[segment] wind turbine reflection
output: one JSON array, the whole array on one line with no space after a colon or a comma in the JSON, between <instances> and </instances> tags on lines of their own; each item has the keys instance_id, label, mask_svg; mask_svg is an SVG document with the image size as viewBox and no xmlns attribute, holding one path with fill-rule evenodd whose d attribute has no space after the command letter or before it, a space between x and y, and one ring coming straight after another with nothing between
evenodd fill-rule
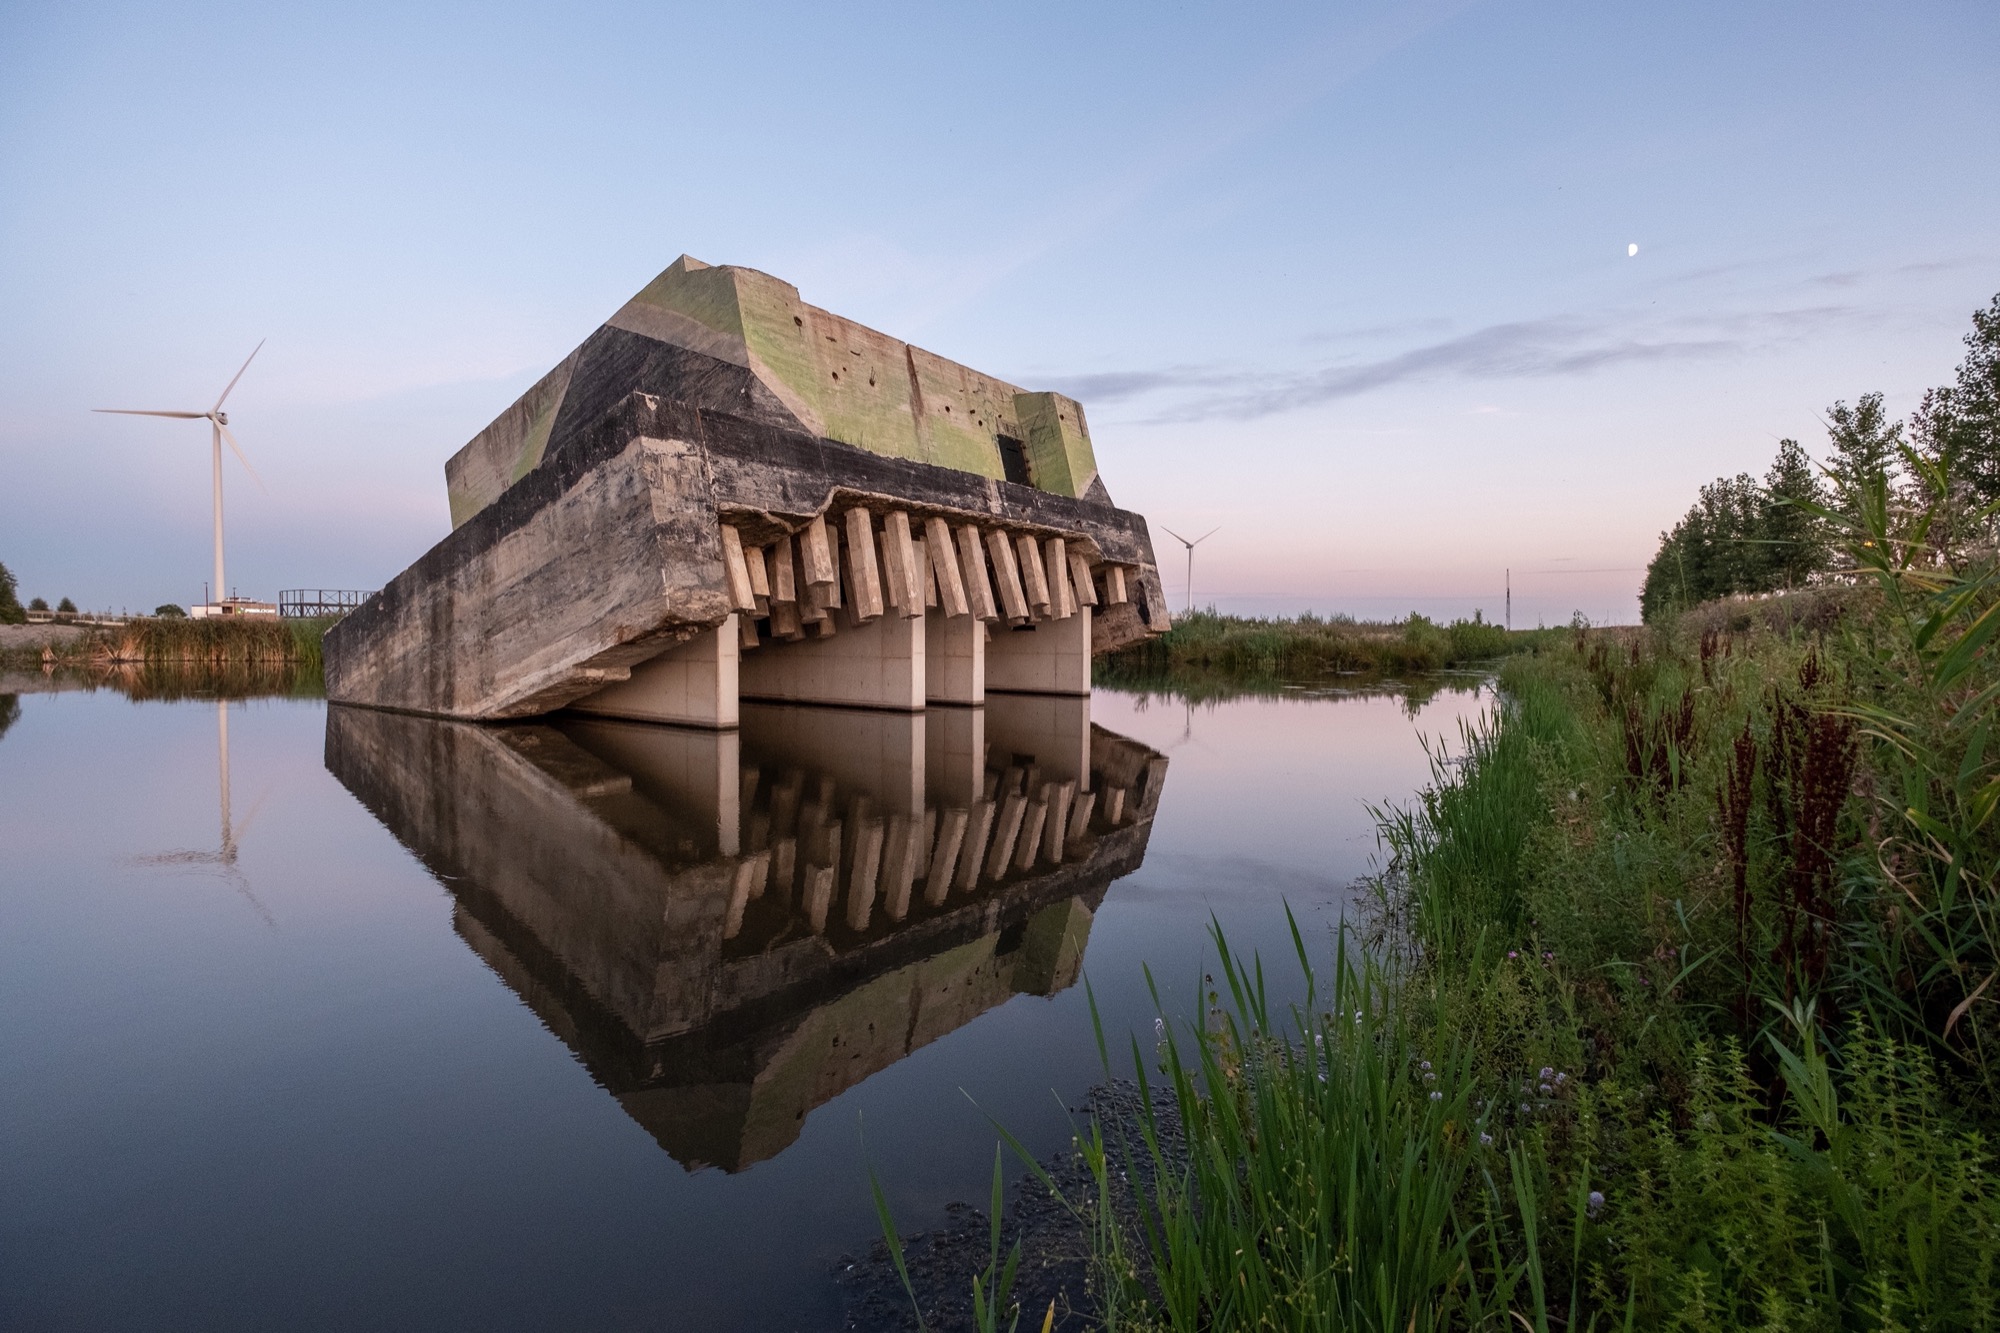
<instances>
[{"instance_id":1,"label":"wind turbine reflection","mask_svg":"<svg viewBox=\"0 0 2000 1333\"><path fill-rule=\"evenodd\" d=\"M232 814L228 720L228 701L218 698L216 702L217 718L219 793L219 843L215 850L177 850L133 857L134 864L180 868L211 873L231 884L246 900L269 927L276 929L275 919L267 907L258 899L238 864L239 835L247 831L261 805L261 799L239 827L232 824Z\"/></svg>"}]
</instances>

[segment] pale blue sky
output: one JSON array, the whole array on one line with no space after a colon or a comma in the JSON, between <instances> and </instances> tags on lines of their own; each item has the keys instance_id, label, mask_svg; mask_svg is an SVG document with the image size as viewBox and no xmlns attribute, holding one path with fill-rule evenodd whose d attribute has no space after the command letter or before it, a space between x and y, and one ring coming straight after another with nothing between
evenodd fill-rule
<instances>
[{"instance_id":1,"label":"pale blue sky","mask_svg":"<svg viewBox=\"0 0 2000 1333\"><path fill-rule=\"evenodd\" d=\"M1781 435L1820 444L1823 407L1879 387L1899 412L1951 373L1971 311L2000 291L2000 5L1977 3L1598 5L1482 2L1318 5L279 6L9 5L0 20L0 555L32 593L118 607L197 599L208 570L208 445L200 425L89 416L91 406L205 407L260 336L271 340L229 405L268 494L229 465L230 581L250 596L302 585L377 587L447 531L442 461L678 253L761 268L795 282L807 299L995 373L1083 398L1113 498L1150 516L1175 605L1183 584L1164 526L1218 533L1198 557L1196 598L1240 610L1499 612L1503 569L1514 568L1516 621L1633 617L1639 569L1702 481L1765 464Z\"/></svg>"}]
</instances>

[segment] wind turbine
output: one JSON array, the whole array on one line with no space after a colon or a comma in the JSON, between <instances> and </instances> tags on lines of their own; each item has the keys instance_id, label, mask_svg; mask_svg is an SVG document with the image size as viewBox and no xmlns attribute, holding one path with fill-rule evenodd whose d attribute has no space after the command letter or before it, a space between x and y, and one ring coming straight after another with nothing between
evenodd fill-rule
<instances>
[{"instance_id":1,"label":"wind turbine","mask_svg":"<svg viewBox=\"0 0 2000 1333\"><path fill-rule=\"evenodd\" d=\"M1192 592L1192 557L1194 547L1198 545L1219 530L1220 525L1208 533L1191 541L1169 528L1164 529L1187 547L1187 613L1191 613L1193 601Z\"/></svg>"},{"instance_id":2,"label":"wind turbine","mask_svg":"<svg viewBox=\"0 0 2000 1333\"><path fill-rule=\"evenodd\" d=\"M221 410L224 402L263 345L262 339L222 392L213 407L205 412L119 409L93 409L101 413L184 419L204 419L210 421L212 440L212 478L214 541L214 587L212 606L219 608L224 602L227 590L224 574L222 444L225 439L247 471L263 490L263 483L228 428L228 416Z\"/></svg>"}]
</instances>

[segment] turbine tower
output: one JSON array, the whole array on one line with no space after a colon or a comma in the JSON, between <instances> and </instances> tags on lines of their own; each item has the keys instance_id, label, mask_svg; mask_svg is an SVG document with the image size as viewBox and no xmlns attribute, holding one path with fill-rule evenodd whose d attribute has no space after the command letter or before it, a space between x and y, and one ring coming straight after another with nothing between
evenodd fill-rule
<instances>
[{"instance_id":1,"label":"turbine tower","mask_svg":"<svg viewBox=\"0 0 2000 1333\"><path fill-rule=\"evenodd\" d=\"M1187 594L1186 613L1191 614L1193 608L1192 581L1192 559L1194 547L1198 545L1219 530L1220 524L1208 533L1191 541L1169 528L1164 529L1187 547Z\"/></svg>"},{"instance_id":2,"label":"turbine tower","mask_svg":"<svg viewBox=\"0 0 2000 1333\"><path fill-rule=\"evenodd\" d=\"M137 410L131 409L93 409L101 413L158 417L177 419L204 419L210 422L212 441L212 484L214 539L214 586L211 608L218 610L225 603L227 586L224 579L222 444L225 439L252 478L263 488L263 483L228 428L228 416L222 410L223 404L264 343L260 342L222 392L211 409L204 411Z\"/></svg>"}]
</instances>

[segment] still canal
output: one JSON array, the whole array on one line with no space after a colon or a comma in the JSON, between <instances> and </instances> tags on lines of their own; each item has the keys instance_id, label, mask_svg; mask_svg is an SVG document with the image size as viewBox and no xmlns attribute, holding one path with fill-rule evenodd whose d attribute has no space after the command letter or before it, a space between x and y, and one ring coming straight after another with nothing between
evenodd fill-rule
<instances>
[{"instance_id":1,"label":"still canal","mask_svg":"<svg viewBox=\"0 0 2000 1333\"><path fill-rule=\"evenodd\" d=\"M1426 748L1490 706L1490 687L1470 676L1409 689L1314 689L1210 702L1101 690L1086 704L1015 698L914 719L842 710L755 708L729 736L593 720L500 728L438 723L290 698L135 702L118 691L0 682L0 1325L12 1328L833 1328L842 1316L833 1268L877 1236L866 1176L872 1166L906 1227L931 1226L951 1200L984 1200L998 1120L1043 1154L1068 1141L1070 1105L1103 1078L1082 979L1087 976L1117 1050L1154 1021L1145 968L1176 1012L1196 1012L1213 919L1291 976L1287 903L1322 952L1378 856L1369 805L1406 800L1427 778Z\"/></svg>"}]
</instances>

